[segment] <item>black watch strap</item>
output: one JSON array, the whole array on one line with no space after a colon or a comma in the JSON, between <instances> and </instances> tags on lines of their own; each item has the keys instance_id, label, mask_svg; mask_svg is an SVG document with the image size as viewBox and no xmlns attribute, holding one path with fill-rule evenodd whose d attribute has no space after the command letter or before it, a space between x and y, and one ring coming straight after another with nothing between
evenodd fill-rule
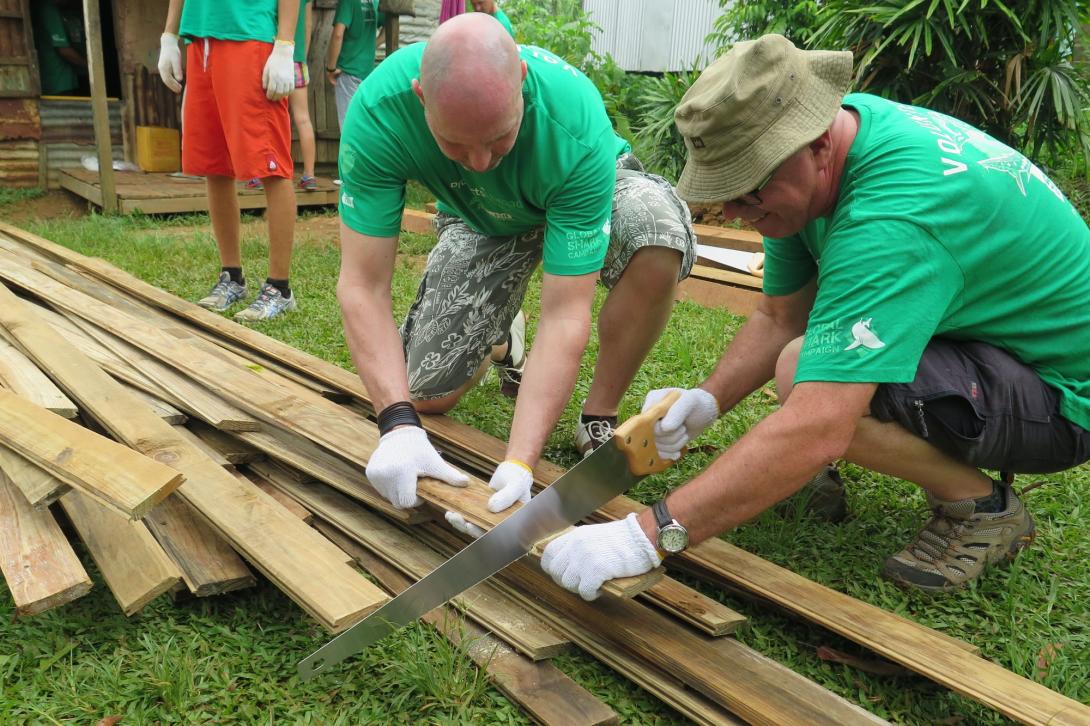
<instances>
[{"instance_id":1,"label":"black watch strap","mask_svg":"<svg viewBox=\"0 0 1090 726\"><path fill-rule=\"evenodd\" d=\"M658 529L660 530L673 522L674 518L669 512L664 498L654 503L652 509Z\"/></svg>"}]
</instances>

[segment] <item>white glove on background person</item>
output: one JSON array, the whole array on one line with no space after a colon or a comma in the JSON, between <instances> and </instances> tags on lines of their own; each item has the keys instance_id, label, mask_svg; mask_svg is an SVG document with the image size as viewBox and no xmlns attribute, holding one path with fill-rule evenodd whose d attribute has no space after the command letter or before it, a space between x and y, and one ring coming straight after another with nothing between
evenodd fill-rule
<instances>
[{"instance_id":1,"label":"white glove on background person","mask_svg":"<svg viewBox=\"0 0 1090 726\"><path fill-rule=\"evenodd\" d=\"M719 417L718 403L712 394L700 388L685 390L677 388L665 388L651 391L646 395L642 410L645 411L659 402L664 396L673 391L680 391L681 395L664 416L654 426L655 443L660 457L664 459L677 460L686 444L697 437Z\"/></svg>"},{"instance_id":2,"label":"white glove on background person","mask_svg":"<svg viewBox=\"0 0 1090 726\"><path fill-rule=\"evenodd\" d=\"M418 506L424 502L416 495L417 479L423 476L439 479L452 486L465 487L469 480L468 475L442 460L439 454L431 444L424 429L414 426L394 430L382 436L366 467L365 474L370 483L396 508L403 509Z\"/></svg>"},{"instance_id":3,"label":"white glove on background person","mask_svg":"<svg viewBox=\"0 0 1090 726\"><path fill-rule=\"evenodd\" d=\"M603 583L614 578L641 575L658 566L662 560L653 544L649 541L639 524L635 513L631 513L624 519L603 524L583 525L555 539L546 546L541 559L541 568L559 584L590 602L598 597Z\"/></svg>"},{"instance_id":4,"label":"white glove on background person","mask_svg":"<svg viewBox=\"0 0 1090 726\"><path fill-rule=\"evenodd\" d=\"M489 482L489 486L497 492L490 497L487 508L492 512L499 512L507 509L516 502L525 503L530 500L533 477L531 470L519 462L508 460L501 463L496 469Z\"/></svg>"},{"instance_id":5,"label":"white glove on background person","mask_svg":"<svg viewBox=\"0 0 1090 726\"><path fill-rule=\"evenodd\" d=\"M168 88L176 93L180 93L182 89L181 83L183 76L179 38L175 33L162 33L160 40L160 53L158 63L158 69L161 79Z\"/></svg>"},{"instance_id":6,"label":"white glove on background person","mask_svg":"<svg viewBox=\"0 0 1090 726\"><path fill-rule=\"evenodd\" d=\"M277 101L288 96L294 87L295 80L293 59L295 46L294 42L286 41L277 39L264 67L262 77L262 86L266 91L267 98L271 101Z\"/></svg>"}]
</instances>

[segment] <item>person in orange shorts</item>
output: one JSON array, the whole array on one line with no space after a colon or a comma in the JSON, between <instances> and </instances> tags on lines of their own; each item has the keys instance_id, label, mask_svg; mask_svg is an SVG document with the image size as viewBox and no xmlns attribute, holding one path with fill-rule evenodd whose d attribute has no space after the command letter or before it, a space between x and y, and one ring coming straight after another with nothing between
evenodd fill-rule
<instances>
[{"instance_id":1,"label":"person in orange shorts","mask_svg":"<svg viewBox=\"0 0 1090 726\"><path fill-rule=\"evenodd\" d=\"M158 66L163 82L178 94L183 77L179 36L187 42L188 87L183 102L182 167L185 173L206 176L209 211L222 265L218 280L199 305L222 312L246 297L247 288L241 265L239 201L235 181L261 178L266 196L269 240L269 276L250 305L236 314L234 319L246 322L268 320L297 307L289 282L296 205L292 181L293 167L290 150L290 126L287 98L294 86L294 40L300 0L170 0Z\"/></svg>"}]
</instances>

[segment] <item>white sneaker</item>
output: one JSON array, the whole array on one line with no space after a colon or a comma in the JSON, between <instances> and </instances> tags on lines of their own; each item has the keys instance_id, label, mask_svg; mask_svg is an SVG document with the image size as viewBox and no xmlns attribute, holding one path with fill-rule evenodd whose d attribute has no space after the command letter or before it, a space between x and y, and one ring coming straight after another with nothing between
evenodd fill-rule
<instances>
[{"instance_id":1,"label":"white sneaker","mask_svg":"<svg viewBox=\"0 0 1090 726\"><path fill-rule=\"evenodd\" d=\"M577 449L584 459L595 450L607 442L613 437L615 428L617 424L617 417L610 417L606 419L594 420L584 423L581 418L577 426L575 439Z\"/></svg>"},{"instance_id":2,"label":"white sneaker","mask_svg":"<svg viewBox=\"0 0 1090 726\"><path fill-rule=\"evenodd\" d=\"M245 285L233 281L227 271L221 271L217 282L206 296L198 301L198 305L217 312L222 312L238 301L245 297L247 290Z\"/></svg>"},{"instance_id":3,"label":"white sneaker","mask_svg":"<svg viewBox=\"0 0 1090 726\"><path fill-rule=\"evenodd\" d=\"M517 398L526 359L525 340L525 314L520 310L511 323L507 340L509 344L507 355L501 362L493 361L492 365L496 370L500 383L501 393L510 398Z\"/></svg>"},{"instance_id":4,"label":"white sneaker","mask_svg":"<svg viewBox=\"0 0 1090 726\"><path fill-rule=\"evenodd\" d=\"M254 322L270 320L285 312L292 311L297 308L294 293L286 299L276 287L266 282L262 284L258 297L246 308L236 314L233 319L242 322Z\"/></svg>"}]
</instances>

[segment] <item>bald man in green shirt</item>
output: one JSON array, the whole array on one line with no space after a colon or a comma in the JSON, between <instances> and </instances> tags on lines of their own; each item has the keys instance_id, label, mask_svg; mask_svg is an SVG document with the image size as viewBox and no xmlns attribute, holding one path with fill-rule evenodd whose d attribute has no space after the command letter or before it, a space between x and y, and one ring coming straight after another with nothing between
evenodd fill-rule
<instances>
[{"instance_id":1,"label":"bald man in green shirt","mask_svg":"<svg viewBox=\"0 0 1090 726\"><path fill-rule=\"evenodd\" d=\"M432 476L456 485L465 477L442 461L428 440L415 411L446 412L494 363L518 395L506 458L491 478L493 512L529 498L533 465L570 398L590 331L595 285L599 277L610 292L598 319L600 351L575 438L584 455L610 438L622 396L669 319L677 283L688 274L696 247L688 210L664 179L643 172L626 142L615 134L596 87L580 72L544 49L517 45L500 22L485 13L468 13L444 22L427 44L414 44L391 55L363 83L348 112L340 151L342 268L338 287L347 340L361 377L378 410L381 441L367 468L368 479L397 507L415 506L417 476ZM408 179L416 180L436 195L438 244L431 252L418 295L399 333L393 322L389 290ZM533 356L526 356L521 301L538 262L543 262L540 317Z\"/></svg>"}]
</instances>

